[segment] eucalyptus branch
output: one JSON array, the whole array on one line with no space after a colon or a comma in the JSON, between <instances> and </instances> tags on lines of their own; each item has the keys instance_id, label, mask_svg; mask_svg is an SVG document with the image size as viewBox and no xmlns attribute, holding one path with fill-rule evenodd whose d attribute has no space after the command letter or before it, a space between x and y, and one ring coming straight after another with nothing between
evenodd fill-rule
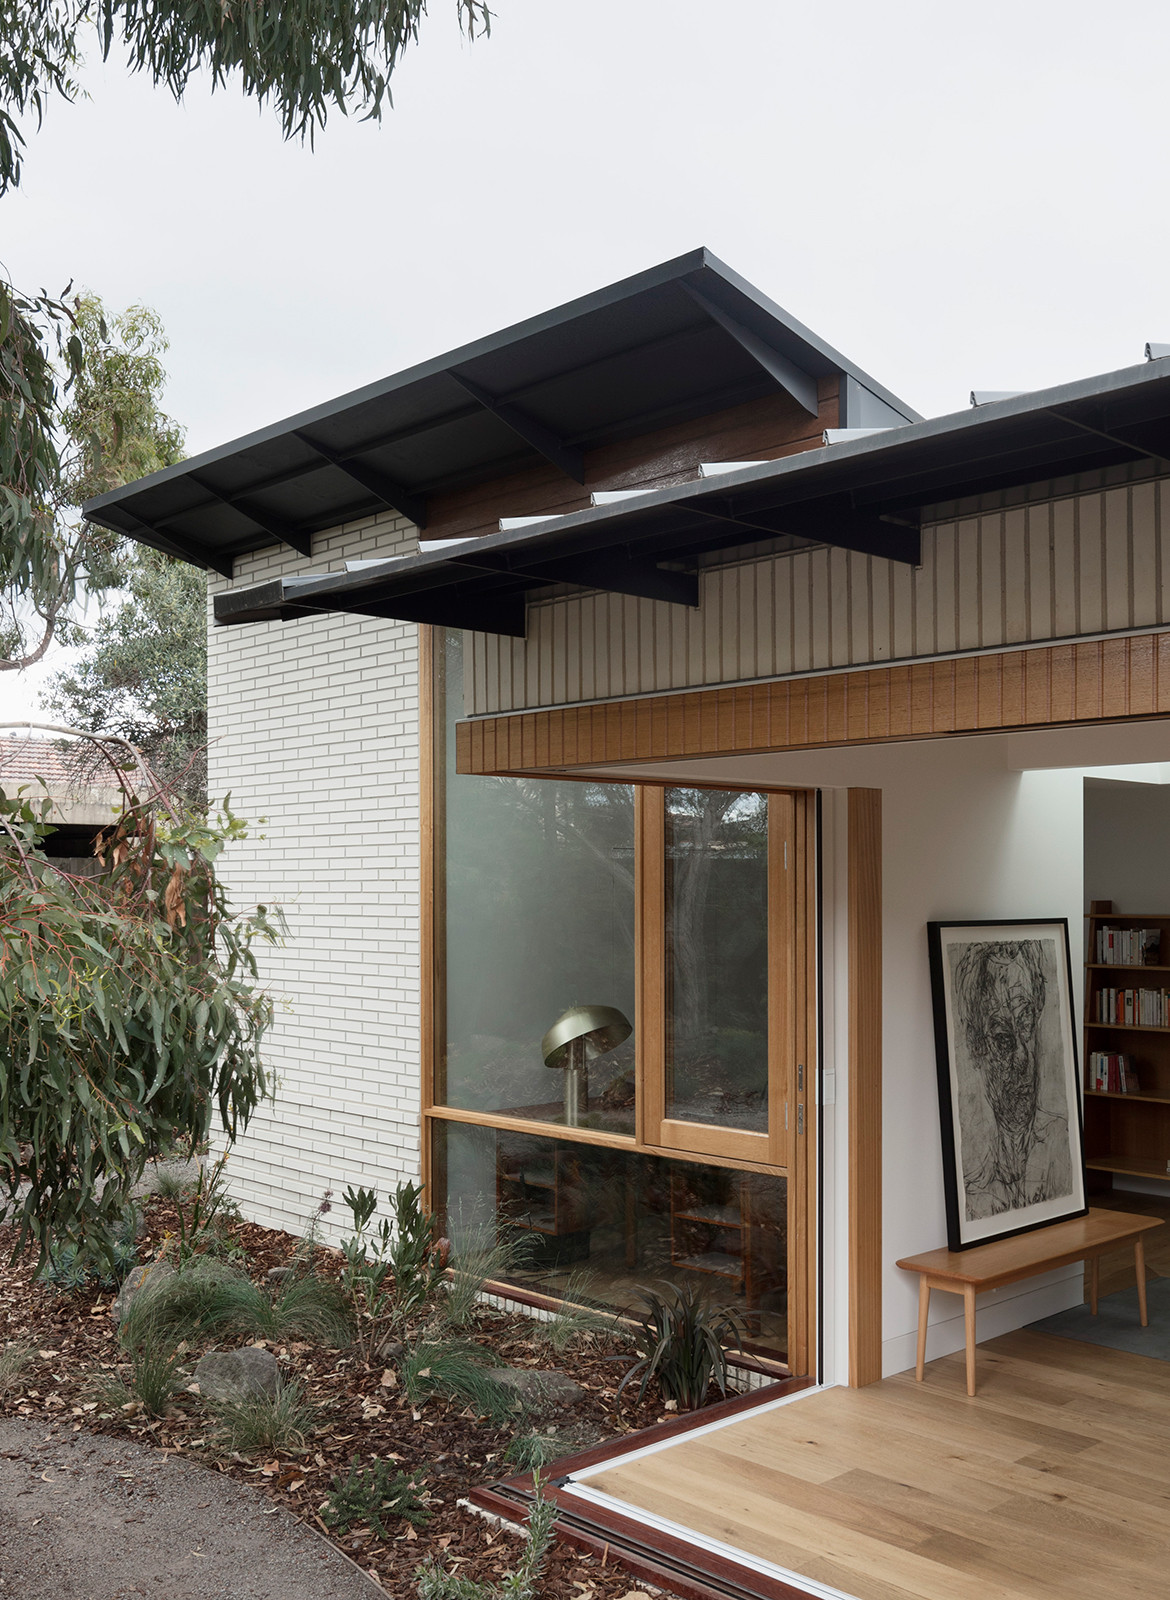
<instances>
[{"instance_id":1,"label":"eucalyptus branch","mask_svg":"<svg viewBox=\"0 0 1170 1600\"><path fill-rule=\"evenodd\" d=\"M0 1186L16 1209L21 1241L31 1236L44 1252L50 1240L100 1234L136 1182L147 1159L182 1137L199 1141L216 1115L229 1140L236 1137L269 1087L260 1052L273 1004L257 980L256 944L281 937L283 919L261 907L246 915L232 910L214 869L224 845L247 831L226 807L215 823L183 812L166 800L143 762L138 787L157 796L150 805L125 782L129 742L50 724L32 724L48 731L74 734L102 750L121 780L128 801L93 876L62 872L41 848L52 803L0 796Z\"/></svg>"}]
</instances>

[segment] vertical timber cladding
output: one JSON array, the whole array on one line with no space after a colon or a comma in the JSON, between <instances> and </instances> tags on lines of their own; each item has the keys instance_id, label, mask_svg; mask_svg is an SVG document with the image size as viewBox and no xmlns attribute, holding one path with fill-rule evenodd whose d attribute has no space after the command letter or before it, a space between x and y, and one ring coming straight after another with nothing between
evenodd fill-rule
<instances>
[{"instance_id":1,"label":"vertical timber cladding","mask_svg":"<svg viewBox=\"0 0 1170 1600\"><path fill-rule=\"evenodd\" d=\"M882 1378L882 931L881 790L853 788L847 794L848 1099L849 1385L859 1388Z\"/></svg>"},{"instance_id":2,"label":"vertical timber cladding","mask_svg":"<svg viewBox=\"0 0 1170 1600\"><path fill-rule=\"evenodd\" d=\"M529 603L527 640L482 634L472 636L470 714L488 716L578 702L621 698L1112 633L1170 626L1170 481L1141 477L1136 466L1093 477L1097 487L1042 484L994 499L1004 503L959 515L960 507L933 507L922 532L922 564L918 569L843 550L823 548L784 553L744 550L738 559L701 570L699 610L608 594L567 594Z\"/></svg>"},{"instance_id":3,"label":"vertical timber cladding","mask_svg":"<svg viewBox=\"0 0 1170 1600\"><path fill-rule=\"evenodd\" d=\"M466 721L456 727L459 772L490 775L535 774L635 762L788 751L965 734L1170 716L1170 630L1150 633L738 686L733 686Z\"/></svg>"}]
</instances>

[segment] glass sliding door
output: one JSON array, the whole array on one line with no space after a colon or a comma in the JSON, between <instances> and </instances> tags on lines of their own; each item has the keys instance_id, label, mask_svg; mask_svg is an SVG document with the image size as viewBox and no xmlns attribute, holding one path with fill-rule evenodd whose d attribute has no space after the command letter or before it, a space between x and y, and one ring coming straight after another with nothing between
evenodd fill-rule
<instances>
[{"instance_id":1,"label":"glass sliding door","mask_svg":"<svg viewBox=\"0 0 1170 1600\"><path fill-rule=\"evenodd\" d=\"M815 1186L805 1053L812 1039L815 798L806 793L539 777L487 777L456 772L456 724L463 716L465 635L435 632L422 691L431 731L424 786L423 1107L428 1194L451 1235L490 1236L509 1247L511 1283L554 1297L564 1292L622 1312L636 1307L641 1289L661 1283L687 1284L743 1315L755 1354L807 1373L811 1362L816 1243L809 1210Z\"/></svg>"},{"instance_id":2,"label":"glass sliding door","mask_svg":"<svg viewBox=\"0 0 1170 1600\"><path fill-rule=\"evenodd\" d=\"M668 1118L766 1134L768 1127L769 1063L768 1016L768 798L762 793L675 788L664 791L665 1045L665 1113Z\"/></svg>"},{"instance_id":3,"label":"glass sliding door","mask_svg":"<svg viewBox=\"0 0 1170 1600\"><path fill-rule=\"evenodd\" d=\"M804 870L795 796L787 793L680 787L643 792L642 1039L640 1047L645 1095L644 1140L661 1148L788 1166L802 1036L796 1000L804 940L798 900Z\"/></svg>"}]
</instances>

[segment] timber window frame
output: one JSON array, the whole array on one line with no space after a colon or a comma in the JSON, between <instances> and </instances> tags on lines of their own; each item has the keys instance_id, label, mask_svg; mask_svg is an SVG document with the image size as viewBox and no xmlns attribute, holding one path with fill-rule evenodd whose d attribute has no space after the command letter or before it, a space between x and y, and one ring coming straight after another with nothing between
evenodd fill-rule
<instances>
[{"instance_id":1,"label":"timber window frame","mask_svg":"<svg viewBox=\"0 0 1170 1600\"><path fill-rule=\"evenodd\" d=\"M816 1147L815 1064L818 1037L816 1007L816 796L812 791L688 782L681 787L766 795L768 848L766 853L768 1126L763 1133L667 1116L666 1010L665 791L680 784L641 780L632 785L635 802L635 1132L629 1134L443 1104L440 1093L445 1053L445 787L447 780L438 662L444 630L423 625L420 632L421 815L422 819L421 950L422 1173L430 1204L435 1205L433 1149L435 1130L447 1121L591 1145L678 1162L694 1162L783 1178L788 1186L788 1370L808 1373L814 1348ZM579 781L610 781L582 774Z\"/></svg>"}]
</instances>

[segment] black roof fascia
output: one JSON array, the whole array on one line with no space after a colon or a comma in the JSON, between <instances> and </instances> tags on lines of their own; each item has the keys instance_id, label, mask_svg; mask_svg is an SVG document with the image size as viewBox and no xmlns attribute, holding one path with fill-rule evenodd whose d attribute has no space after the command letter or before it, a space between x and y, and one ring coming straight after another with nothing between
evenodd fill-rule
<instances>
[{"instance_id":1,"label":"black roof fascia","mask_svg":"<svg viewBox=\"0 0 1170 1600\"><path fill-rule=\"evenodd\" d=\"M356 609L415 621L421 593L445 592L450 617L439 603L427 619L489 632L499 603L566 578L573 559L590 558L591 587L606 588L604 562L685 566L698 553L787 534L915 563L921 507L1138 460L1152 460L1170 472L1170 362L1169 358L1146 364L721 475L644 494L476 540L443 552L396 559L352 573L306 577L223 593L214 600L218 624L277 619L295 604L299 613ZM505 630L515 632L514 610Z\"/></svg>"},{"instance_id":2,"label":"black roof fascia","mask_svg":"<svg viewBox=\"0 0 1170 1600\"><path fill-rule=\"evenodd\" d=\"M590 446L775 391L777 385L804 393L819 375L845 374L909 420L918 417L910 408L705 250L700 249L86 502L83 515L95 523L222 570L234 555L329 528L389 506L423 525L426 494L497 476L549 458L577 477L581 452ZM532 411L536 401L580 423L560 429Z\"/></svg>"}]
</instances>

